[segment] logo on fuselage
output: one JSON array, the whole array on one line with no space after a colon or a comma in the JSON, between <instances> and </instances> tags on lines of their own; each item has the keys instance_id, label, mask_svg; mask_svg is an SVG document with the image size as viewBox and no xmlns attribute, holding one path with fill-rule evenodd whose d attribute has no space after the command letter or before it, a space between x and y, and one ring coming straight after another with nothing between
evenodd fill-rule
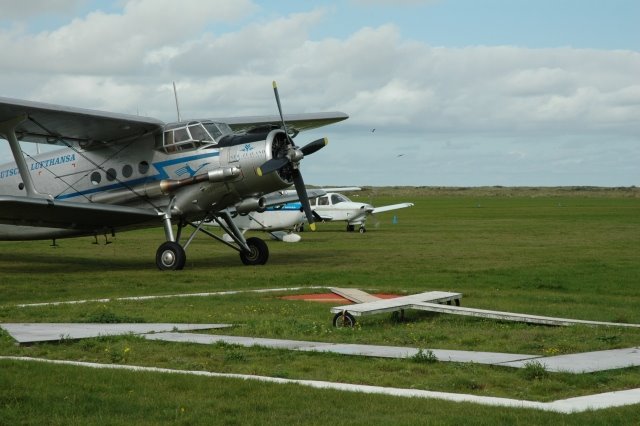
<instances>
[{"instance_id":1,"label":"logo on fuselage","mask_svg":"<svg viewBox=\"0 0 640 426\"><path fill-rule=\"evenodd\" d=\"M188 163L185 166L180 168L175 171L176 175L179 176L187 175L187 173L189 177L191 177L195 176L195 174L209 163L203 163L201 166L194 170Z\"/></svg>"}]
</instances>

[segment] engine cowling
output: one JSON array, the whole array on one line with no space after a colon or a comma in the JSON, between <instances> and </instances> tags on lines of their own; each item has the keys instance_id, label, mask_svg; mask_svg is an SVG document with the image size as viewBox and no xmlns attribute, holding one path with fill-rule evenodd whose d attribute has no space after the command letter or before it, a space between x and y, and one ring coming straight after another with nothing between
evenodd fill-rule
<instances>
[{"instance_id":1,"label":"engine cowling","mask_svg":"<svg viewBox=\"0 0 640 426\"><path fill-rule=\"evenodd\" d=\"M233 136L223 142L226 146L221 149L220 161L222 167L239 167L242 172L240 179L235 180L232 184L237 192L242 196L252 195L260 193L267 193L286 188L292 184L291 167L285 167L277 172L261 176L257 171L260 166L277 155L288 142L285 132L277 128L266 133L249 134Z\"/></svg>"}]
</instances>

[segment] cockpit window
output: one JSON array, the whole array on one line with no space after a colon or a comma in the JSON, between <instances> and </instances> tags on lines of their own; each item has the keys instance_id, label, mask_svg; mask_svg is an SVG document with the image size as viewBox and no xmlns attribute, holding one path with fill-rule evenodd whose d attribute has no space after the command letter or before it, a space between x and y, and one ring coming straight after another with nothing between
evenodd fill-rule
<instances>
[{"instance_id":1,"label":"cockpit window","mask_svg":"<svg viewBox=\"0 0 640 426\"><path fill-rule=\"evenodd\" d=\"M179 123L167 125L163 134L158 136L156 140L156 147L167 152L174 152L198 149L203 147L208 148L215 147L219 139L225 135L233 132L229 126L223 123L193 121L188 123Z\"/></svg>"},{"instance_id":2,"label":"cockpit window","mask_svg":"<svg viewBox=\"0 0 640 426\"><path fill-rule=\"evenodd\" d=\"M333 205L343 202L349 202L350 200L346 197L340 194L332 194L331 197L331 201Z\"/></svg>"},{"instance_id":3,"label":"cockpit window","mask_svg":"<svg viewBox=\"0 0 640 426\"><path fill-rule=\"evenodd\" d=\"M196 125L192 125L188 128L192 138L196 141L202 142L206 141L213 142L212 137L208 134L203 125L199 123Z\"/></svg>"},{"instance_id":4,"label":"cockpit window","mask_svg":"<svg viewBox=\"0 0 640 426\"><path fill-rule=\"evenodd\" d=\"M327 196L323 196L318 198L318 205L329 205L329 201Z\"/></svg>"}]
</instances>

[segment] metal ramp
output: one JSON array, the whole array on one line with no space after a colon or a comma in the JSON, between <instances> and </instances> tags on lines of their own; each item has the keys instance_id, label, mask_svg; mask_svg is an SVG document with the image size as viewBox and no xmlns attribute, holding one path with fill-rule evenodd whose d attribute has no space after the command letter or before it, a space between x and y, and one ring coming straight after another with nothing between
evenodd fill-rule
<instances>
[{"instance_id":1,"label":"metal ramp","mask_svg":"<svg viewBox=\"0 0 640 426\"><path fill-rule=\"evenodd\" d=\"M618 323L551 317L518 313L480 309L459 306L463 294L438 291L433 291L389 299L381 299L357 289L339 289L331 288L333 292L358 303L350 305L339 306L331 308L331 312L335 314L332 324L337 327L352 327L356 321L354 317L390 312L397 313L402 316L405 309L411 309L500 320L558 326L582 325L628 327L640 328L640 324Z\"/></svg>"},{"instance_id":2,"label":"metal ramp","mask_svg":"<svg viewBox=\"0 0 640 426\"><path fill-rule=\"evenodd\" d=\"M331 308L331 312L335 314L333 321L334 326L338 327L351 326L355 325L355 320L354 316L361 316L370 315L388 312L395 312L402 316L405 309L411 309L415 305L423 303L431 303L437 306L441 303L445 303L451 305L452 302L459 306L462 293L455 293L439 291L433 291L389 299L382 299L357 289L343 289L331 288L332 292L354 301L363 300L369 300L363 303L359 303Z\"/></svg>"}]
</instances>

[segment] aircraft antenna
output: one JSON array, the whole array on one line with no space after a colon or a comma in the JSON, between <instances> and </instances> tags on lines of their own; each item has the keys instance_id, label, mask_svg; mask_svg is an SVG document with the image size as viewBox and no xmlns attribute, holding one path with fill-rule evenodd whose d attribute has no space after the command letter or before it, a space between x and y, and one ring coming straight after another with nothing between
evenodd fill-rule
<instances>
[{"instance_id":1,"label":"aircraft antenna","mask_svg":"<svg viewBox=\"0 0 640 426\"><path fill-rule=\"evenodd\" d=\"M174 80L173 84L173 88L176 106L178 122L182 121L181 120L181 117L180 112L178 99L176 86Z\"/></svg>"}]
</instances>

